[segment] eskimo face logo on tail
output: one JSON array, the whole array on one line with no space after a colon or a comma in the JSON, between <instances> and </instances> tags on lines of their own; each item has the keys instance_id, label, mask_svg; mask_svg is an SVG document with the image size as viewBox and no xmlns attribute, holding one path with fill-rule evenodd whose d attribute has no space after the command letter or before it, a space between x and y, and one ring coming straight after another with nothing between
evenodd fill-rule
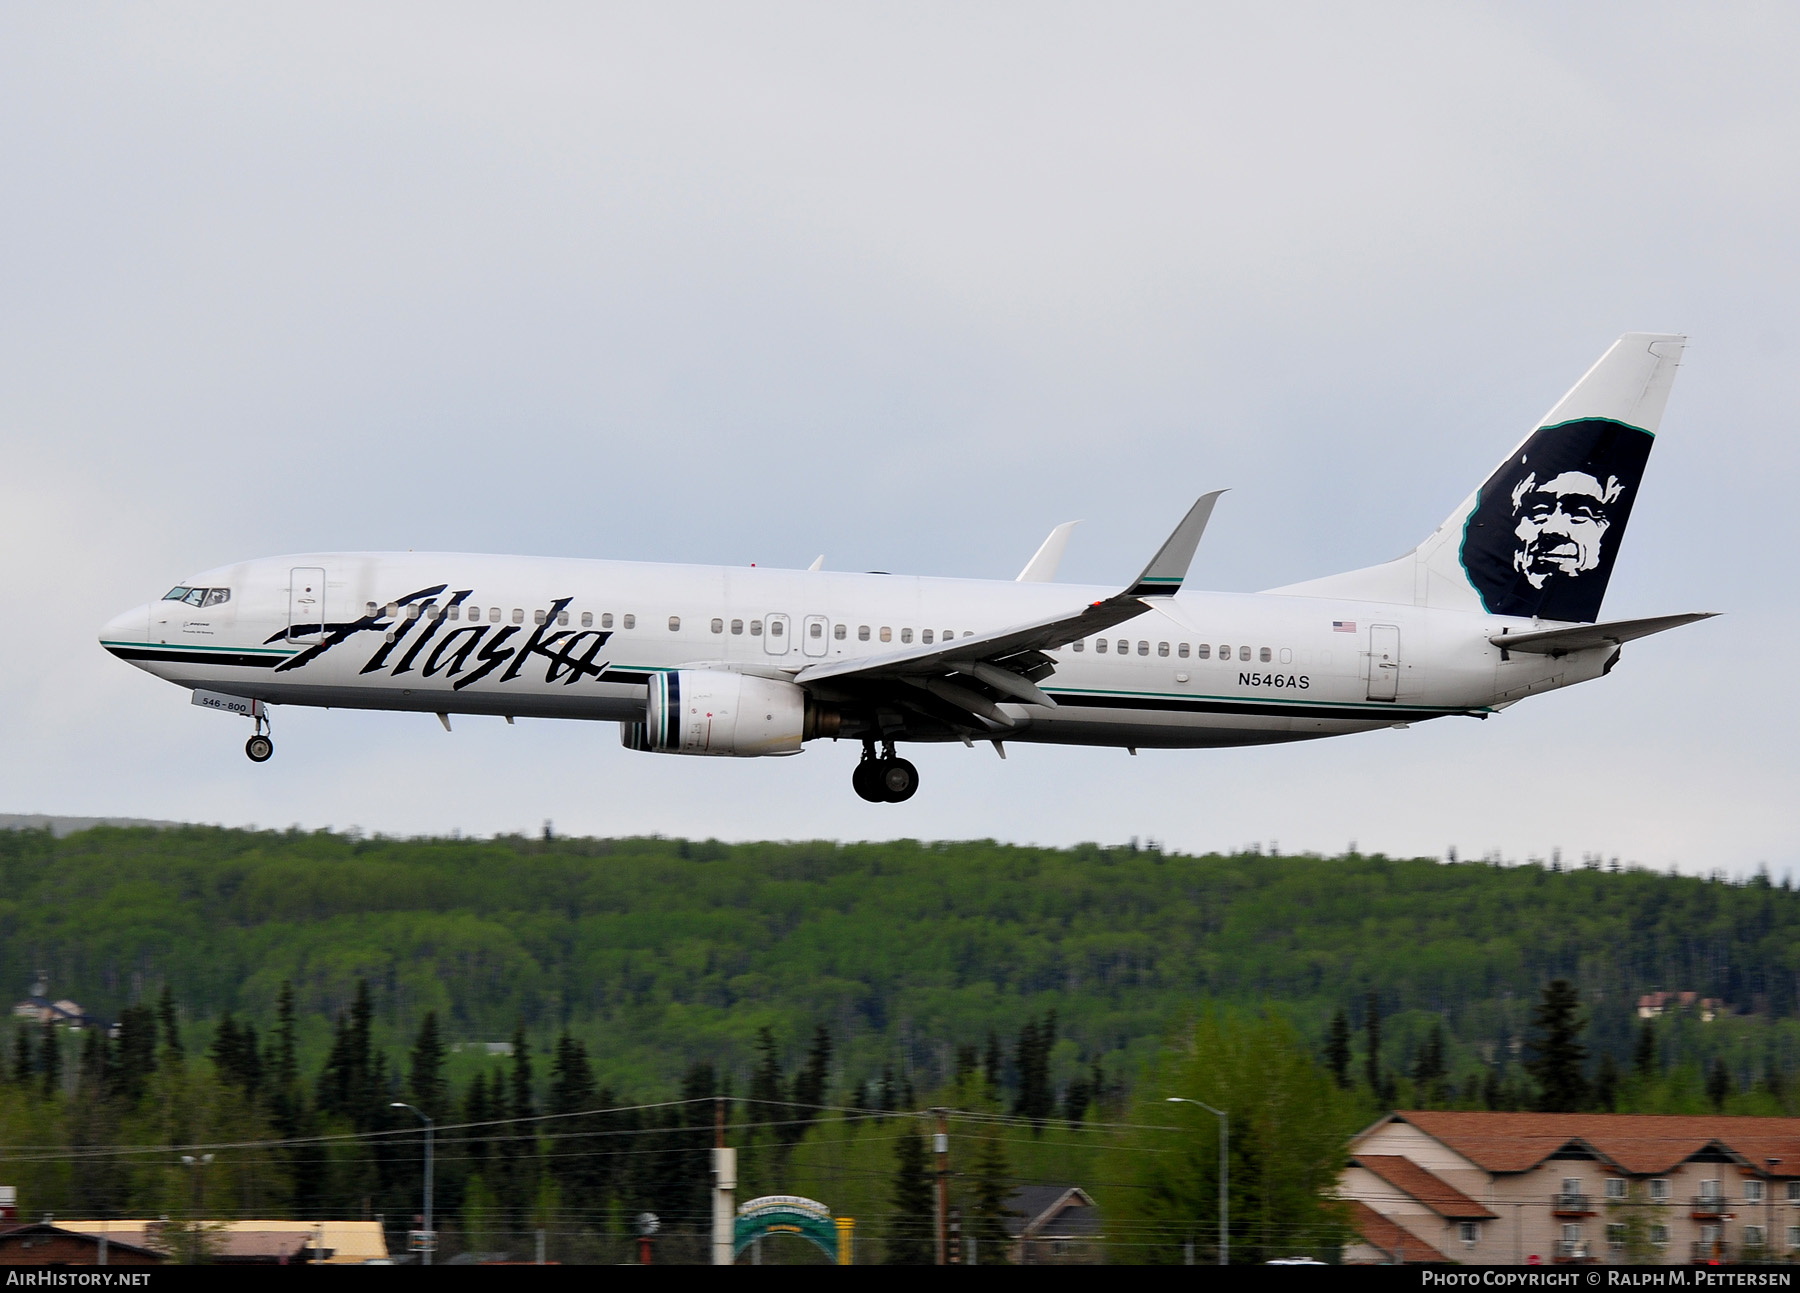
<instances>
[{"instance_id":1,"label":"eskimo face logo on tail","mask_svg":"<svg viewBox=\"0 0 1800 1293\"><path fill-rule=\"evenodd\" d=\"M1595 621L1653 441L1651 434L1607 419L1585 419L1539 429L1482 487L1465 529L1460 560L1489 613L1579 622Z\"/></svg>"}]
</instances>

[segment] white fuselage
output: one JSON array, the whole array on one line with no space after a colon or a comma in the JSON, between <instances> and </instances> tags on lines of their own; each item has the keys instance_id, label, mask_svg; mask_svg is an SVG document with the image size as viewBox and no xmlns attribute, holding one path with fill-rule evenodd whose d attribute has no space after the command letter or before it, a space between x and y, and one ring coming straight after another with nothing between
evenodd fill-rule
<instances>
[{"instance_id":1,"label":"white fuselage","mask_svg":"<svg viewBox=\"0 0 1800 1293\"><path fill-rule=\"evenodd\" d=\"M165 599L120 615L101 631L107 649L171 683L277 704L642 722L649 676L676 669L720 669L786 679L811 664L884 654L953 633L959 637L1083 608L1114 591L1077 585L439 553L326 553L246 562L197 575L190 586L229 590L229 600L200 606ZM1523 696L1599 676L1617 649L1609 646L1556 657L1503 653L1487 639L1510 625L1522 631L1534 622L1461 611L1272 593L1230 594L1185 591L1103 634L1049 651L1055 671L1038 681L1057 706L1004 702L1008 741L1147 747L1227 746L1304 739L1405 724L1447 714L1484 715Z\"/></svg>"}]
</instances>

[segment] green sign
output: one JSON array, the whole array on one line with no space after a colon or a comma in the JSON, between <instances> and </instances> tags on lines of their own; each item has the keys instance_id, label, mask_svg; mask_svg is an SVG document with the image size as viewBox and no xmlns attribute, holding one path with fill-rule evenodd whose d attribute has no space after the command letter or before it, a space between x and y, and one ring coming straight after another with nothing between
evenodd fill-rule
<instances>
[{"instance_id":1,"label":"green sign","mask_svg":"<svg viewBox=\"0 0 1800 1293\"><path fill-rule=\"evenodd\" d=\"M760 1197L740 1205L734 1225L734 1256L741 1255L745 1248L760 1236L768 1234L796 1234L816 1245L835 1264L839 1257L838 1229L826 1207L817 1201L798 1196L777 1196Z\"/></svg>"}]
</instances>

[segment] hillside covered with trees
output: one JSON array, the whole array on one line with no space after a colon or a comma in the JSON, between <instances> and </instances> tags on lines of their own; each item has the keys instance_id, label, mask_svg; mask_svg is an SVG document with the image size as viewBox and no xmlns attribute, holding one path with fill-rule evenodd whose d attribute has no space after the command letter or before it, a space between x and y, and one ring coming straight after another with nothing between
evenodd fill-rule
<instances>
[{"instance_id":1,"label":"hillside covered with trees","mask_svg":"<svg viewBox=\"0 0 1800 1293\"><path fill-rule=\"evenodd\" d=\"M599 1080L642 1093L668 1091L695 1060L746 1073L761 1028L796 1047L821 1024L834 1035L840 1083L872 1082L890 1065L924 1089L952 1078L955 1052L1054 1009L1060 1022L1051 1071L1059 1089L1097 1063L1126 1079L1150 1059L1174 1022L1208 1005L1279 1005L1302 1034L1323 1046L1335 1012L1344 1011L1360 1056L1371 1001L1379 1018L1384 1063L1405 1074L1440 1026L1446 1078L1464 1083L1516 1068L1532 1005L1547 980L1572 980L1589 1014L1588 1045L1628 1067L1638 1044L1636 998L1659 989L1719 1000L1715 1018L1671 1008L1657 1041L1663 1063L1724 1061L1738 1087L1800 1063L1800 893L1760 876L1744 884L1602 867L1507 866L1379 857L1184 856L1131 848L1044 849L974 842L716 844L654 839L404 839L196 828L88 830L57 841L44 831L0 832L0 977L22 995L39 971L62 996L107 1019L169 987L201 1037L224 1012L268 1026L283 983L295 986L301 1063L317 1064L360 979L371 984L375 1043L399 1049L433 1010L448 1043L503 1041L520 1025L541 1048L566 1029L590 1050Z\"/></svg>"}]
</instances>

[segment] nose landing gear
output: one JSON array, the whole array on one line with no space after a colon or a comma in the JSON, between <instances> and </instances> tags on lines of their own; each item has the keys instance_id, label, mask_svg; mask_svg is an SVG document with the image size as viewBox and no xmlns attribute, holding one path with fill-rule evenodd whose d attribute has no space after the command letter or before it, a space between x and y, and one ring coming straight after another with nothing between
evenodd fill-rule
<instances>
[{"instance_id":1,"label":"nose landing gear","mask_svg":"<svg viewBox=\"0 0 1800 1293\"><path fill-rule=\"evenodd\" d=\"M252 710L255 723L255 734L246 742L245 751L247 756L252 762L260 764L269 760L273 752L272 740L268 732L270 725L265 708L257 702Z\"/></svg>"},{"instance_id":2,"label":"nose landing gear","mask_svg":"<svg viewBox=\"0 0 1800 1293\"><path fill-rule=\"evenodd\" d=\"M860 797L869 802L899 803L911 798L919 786L919 775L915 766L909 761L896 756L892 742L885 742L882 755L877 757L873 741L865 741L862 758L852 774L853 788Z\"/></svg>"}]
</instances>

